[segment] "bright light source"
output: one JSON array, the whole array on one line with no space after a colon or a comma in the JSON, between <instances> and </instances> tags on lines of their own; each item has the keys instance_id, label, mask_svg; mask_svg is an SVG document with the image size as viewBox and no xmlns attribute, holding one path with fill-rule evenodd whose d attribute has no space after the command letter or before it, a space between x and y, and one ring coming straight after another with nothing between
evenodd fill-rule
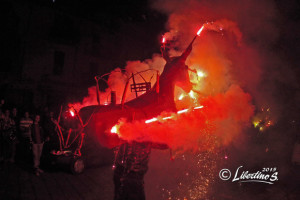
<instances>
[{"instance_id":1,"label":"bright light source","mask_svg":"<svg viewBox=\"0 0 300 200\"><path fill-rule=\"evenodd\" d=\"M204 28L204 25L198 30L197 34L199 37Z\"/></svg>"},{"instance_id":2,"label":"bright light source","mask_svg":"<svg viewBox=\"0 0 300 200\"><path fill-rule=\"evenodd\" d=\"M202 77L206 77L206 74L202 71L197 71L197 75L202 78Z\"/></svg>"},{"instance_id":3,"label":"bright light source","mask_svg":"<svg viewBox=\"0 0 300 200\"><path fill-rule=\"evenodd\" d=\"M192 90L189 92L189 96L194 99L195 99L195 94Z\"/></svg>"},{"instance_id":4,"label":"bright light source","mask_svg":"<svg viewBox=\"0 0 300 200\"><path fill-rule=\"evenodd\" d=\"M113 134L117 134L117 126L116 125L111 128L111 133Z\"/></svg>"},{"instance_id":5,"label":"bright light source","mask_svg":"<svg viewBox=\"0 0 300 200\"><path fill-rule=\"evenodd\" d=\"M186 112L190 109L183 109L185 110L181 110L177 112L177 114L181 114Z\"/></svg>"},{"instance_id":6,"label":"bright light source","mask_svg":"<svg viewBox=\"0 0 300 200\"><path fill-rule=\"evenodd\" d=\"M154 122L158 120L157 118L151 118L153 119L146 120L145 123L150 123Z\"/></svg>"},{"instance_id":7,"label":"bright light source","mask_svg":"<svg viewBox=\"0 0 300 200\"><path fill-rule=\"evenodd\" d=\"M200 105L202 106L194 107L194 109L200 109L204 107L205 106Z\"/></svg>"},{"instance_id":8,"label":"bright light source","mask_svg":"<svg viewBox=\"0 0 300 200\"><path fill-rule=\"evenodd\" d=\"M182 100L183 99L185 95L183 94L181 94L178 99L178 100Z\"/></svg>"}]
</instances>

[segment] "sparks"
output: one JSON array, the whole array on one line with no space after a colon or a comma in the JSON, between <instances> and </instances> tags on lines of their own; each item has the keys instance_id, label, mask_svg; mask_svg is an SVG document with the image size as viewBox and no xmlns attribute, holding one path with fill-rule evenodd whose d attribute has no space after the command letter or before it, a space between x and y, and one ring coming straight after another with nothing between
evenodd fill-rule
<instances>
[{"instance_id":1,"label":"sparks","mask_svg":"<svg viewBox=\"0 0 300 200\"><path fill-rule=\"evenodd\" d=\"M254 127L256 128L260 123L259 121L254 121L256 122L253 122Z\"/></svg>"}]
</instances>

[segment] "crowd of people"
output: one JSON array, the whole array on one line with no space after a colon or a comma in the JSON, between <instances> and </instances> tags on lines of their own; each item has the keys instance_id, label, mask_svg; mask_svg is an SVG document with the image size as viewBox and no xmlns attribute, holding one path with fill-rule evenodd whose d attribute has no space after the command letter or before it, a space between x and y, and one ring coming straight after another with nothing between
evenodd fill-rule
<instances>
[{"instance_id":1,"label":"crowd of people","mask_svg":"<svg viewBox=\"0 0 300 200\"><path fill-rule=\"evenodd\" d=\"M38 176L44 171L40 169L40 161L43 154L45 155L49 153L51 149L55 148L57 141L57 134L55 128L54 117L54 113L46 109L42 112L31 113L29 110L25 110L23 113L19 113L19 109L16 107L12 107L6 106L5 101L1 99L0 108L0 163L12 163L19 162L26 163L32 165L35 174Z\"/></svg>"}]
</instances>

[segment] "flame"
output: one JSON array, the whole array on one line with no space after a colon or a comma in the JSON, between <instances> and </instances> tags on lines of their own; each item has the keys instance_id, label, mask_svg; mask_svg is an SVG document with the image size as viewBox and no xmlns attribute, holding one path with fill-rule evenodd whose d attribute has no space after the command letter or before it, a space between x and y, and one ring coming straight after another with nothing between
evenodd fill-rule
<instances>
[{"instance_id":1,"label":"flame","mask_svg":"<svg viewBox=\"0 0 300 200\"><path fill-rule=\"evenodd\" d=\"M195 92L193 92L192 89L189 93L189 95L192 99L196 99Z\"/></svg>"},{"instance_id":2,"label":"flame","mask_svg":"<svg viewBox=\"0 0 300 200\"><path fill-rule=\"evenodd\" d=\"M205 79L206 81L205 77L207 77L207 73L201 69L198 65L195 65L191 67L189 75L190 81L191 82L193 86L192 90L188 93L187 94L184 90L177 86L175 86L175 101L177 109L181 109L193 107L197 106L200 104L199 99L201 92L204 88L205 84L204 83Z\"/></svg>"},{"instance_id":3,"label":"flame","mask_svg":"<svg viewBox=\"0 0 300 200\"><path fill-rule=\"evenodd\" d=\"M198 30L197 34L199 37L204 28L204 25L202 25L202 27Z\"/></svg>"},{"instance_id":4,"label":"flame","mask_svg":"<svg viewBox=\"0 0 300 200\"><path fill-rule=\"evenodd\" d=\"M154 122L158 120L157 118L151 118L153 119L146 120L145 123L148 123L146 124Z\"/></svg>"},{"instance_id":5,"label":"flame","mask_svg":"<svg viewBox=\"0 0 300 200\"><path fill-rule=\"evenodd\" d=\"M179 95L178 100L182 100L186 95L182 93L181 95L180 93L180 97Z\"/></svg>"},{"instance_id":6,"label":"flame","mask_svg":"<svg viewBox=\"0 0 300 200\"><path fill-rule=\"evenodd\" d=\"M75 115L74 111L72 110L70 110L70 113L73 118Z\"/></svg>"},{"instance_id":7,"label":"flame","mask_svg":"<svg viewBox=\"0 0 300 200\"><path fill-rule=\"evenodd\" d=\"M156 117L153 118L145 121L146 124L152 123L153 122L165 120L174 118L174 116L172 115L170 116L169 116L161 118L161 120L160 120ZM177 114L180 114L188 112L190 109L185 109L177 111ZM203 106L197 106L199 107L195 107L191 110L194 110L203 108Z\"/></svg>"},{"instance_id":8,"label":"flame","mask_svg":"<svg viewBox=\"0 0 300 200\"><path fill-rule=\"evenodd\" d=\"M163 45L166 41L166 38L164 36L162 39L162 40Z\"/></svg>"},{"instance_id":9,"label":"flame","mask_svg":"<svg viewBox=\"0 0 300 200\"><path fill-rule=\"evenodd\" d=\"M201 78L206 77L206 75L203 71L197 70L197 76Z\"/></svg>"},{"instance_id":10,"label":"flame","mask_svg":"<svg viewBox=\"0 0 300 200\"><path fill-rule=\"evenodd\" d=\"M110 133L111 132L113 134L118 134L118 130L117 125L114 125L111 129Z\"/></svg>"},{"instance_id":11,"label":"flame","mask_svg":"<svg viewBox=\"0 0 300 200\"><path fill-rule=\"evenodd\" d=\"M187 113L186 112L190 109L185 109L178 111L177 114Z\"/></svg>"}]
</instances>

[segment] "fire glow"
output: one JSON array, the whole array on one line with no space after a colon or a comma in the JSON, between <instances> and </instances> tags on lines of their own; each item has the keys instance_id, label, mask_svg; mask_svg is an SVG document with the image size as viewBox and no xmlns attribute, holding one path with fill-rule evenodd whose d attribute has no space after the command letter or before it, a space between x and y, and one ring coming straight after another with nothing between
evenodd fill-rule
<instances>
[{"instance_id":1,"label":"fire glow","mask_svg":"<svg viewBox=\"0 0 300 200\"><path fill-rule=\"evenodd\" d=\"M73 118L75 115L75 114L73 110L70 110L70 114Z\"/></svg>"},{"instance_id":2,"label":"fire glow","mask_svg":"<svg viewBox=\"0 0 300 200\"><path fill-rule=\"evenodd\" d=\"M199 37L204 28L204 25L202 25L202 27L198 30L197 34Z\"/></svg>"},{"instance_id":3,"label":"fire glow","mask_svg":"<svg viewBox=\"0 0 300 200\"><path fill-rule=\"evenodd\" d=\"M145 124L148 124L159 121L159 122L163 122L162 121L174 118L176 116L171 115L166 117L161 118L161 120L158 119L160 118L155 117L151 119L147 120L145 120ZM191 109L185 109L178 111L177 112L178 115L185 113L186 113L191 110L195 110L203 108L203 106L198 106L196 107L195 107ZM113 134L119 134L117 126L119 125L117 124L112 127L110 132Z\"/></svg>"}]
</instances>

